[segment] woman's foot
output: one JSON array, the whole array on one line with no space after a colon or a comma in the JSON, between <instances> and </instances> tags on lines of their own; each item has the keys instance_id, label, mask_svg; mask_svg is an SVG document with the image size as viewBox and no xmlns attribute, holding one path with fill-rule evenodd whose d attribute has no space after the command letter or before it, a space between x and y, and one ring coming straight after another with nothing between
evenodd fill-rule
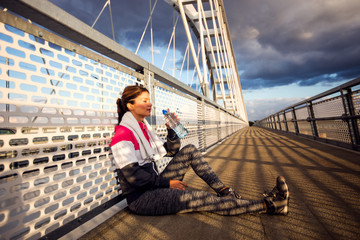
<instances>
[{"instance_id":1,"label":"woman's foot","mask_svg":"<svg viewBox=\"0 0 360 240\"><path fill-rule=\"evenodd\" d=\"M273 189L273 190L269 192L264 194L264 201L266 205L267 210L265 211L269 214L287 215L289 210L289 203L290 195L289 190L284 177L282 176L278 176L277 178L276 185Z\"/></svg>"}]
</instances>

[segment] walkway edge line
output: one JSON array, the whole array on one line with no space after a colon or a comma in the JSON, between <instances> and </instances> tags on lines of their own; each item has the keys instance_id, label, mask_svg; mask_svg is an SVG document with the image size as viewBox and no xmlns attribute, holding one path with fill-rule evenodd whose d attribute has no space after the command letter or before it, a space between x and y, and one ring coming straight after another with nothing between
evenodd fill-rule
<instances>
[{"instance_id":1,"label":"walkway edge line","mask_svg":"<svg viewBox=\"0 0 360 240\"><path fill-rule=\"evenodd\" d=\"M110 208L105 211L101 214L97 215L97 216L78 227L72 231L63 236L63 237L59 238L59 240L69 240L69 239L73 240L78 239L82 236L94 229L107 220L116 214L121 211L126 207L127 207L127 203L125 199L124 199Z\"/></svg>"}]
</instances>

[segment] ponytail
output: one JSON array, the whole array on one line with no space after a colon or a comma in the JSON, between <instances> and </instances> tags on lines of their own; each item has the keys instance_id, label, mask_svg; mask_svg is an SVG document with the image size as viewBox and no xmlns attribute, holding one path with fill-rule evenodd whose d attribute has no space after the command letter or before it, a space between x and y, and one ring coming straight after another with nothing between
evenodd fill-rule
<instances>
[{"instance_id":1,"label":"ponytail","mask_svg":"<svg viewBox=\"0 0 360 240\"><path fill-rule=\"evenodd\" d=\"M117 105L118 121L118 125L119 125L122 119L122 118L126 111L122 105L122 101L121 98L118 98L116 103Z\"/></svg>"}]
</instances>

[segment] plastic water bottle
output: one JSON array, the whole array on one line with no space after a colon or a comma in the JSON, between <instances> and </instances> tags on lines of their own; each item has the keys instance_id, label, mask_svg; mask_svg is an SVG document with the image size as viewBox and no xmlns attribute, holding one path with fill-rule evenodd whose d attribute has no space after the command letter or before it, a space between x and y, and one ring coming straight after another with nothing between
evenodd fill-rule
<instances>
[{"instance_id":1,"label":"plastic water bottle","mask_svg":"<svg viewBox=\"0 0 360 240\"><path fill-rule=\"evenodd\" d=\"M188 131L179 121L173 114L167 112L167 110L163 110L164 118L164 119L168 124L169 127L174 130L176 134L177 134L179 138L184 138L188 133Z\"/></svg>"}]
</instances>

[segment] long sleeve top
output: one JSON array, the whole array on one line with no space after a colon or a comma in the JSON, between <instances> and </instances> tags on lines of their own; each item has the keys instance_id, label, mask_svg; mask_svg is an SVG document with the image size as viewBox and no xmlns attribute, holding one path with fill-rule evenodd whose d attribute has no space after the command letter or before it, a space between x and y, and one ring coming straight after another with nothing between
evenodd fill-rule
<instances>
[{"instance_id":1,"label":"long sleeve top","mask_svg":"<svg viewBox=\"0 0 360 240\"><path fill-rule=\"evenodd\" d=\"M147 190L158 188L168 188L170 180L162 178L158 172L155 163L150 160L142 158L140 152L140 146L133 132L125 126L120 125L115 127L115 133L110 145L117 170L118 177L122 192L126 198L128 203L129 204L136 199ZM172 129L168 129L167 141L163 144L167 152L166 157L172 157L179 151L180 145L180 140L176 134ZM139 122L140 127L146 139L150 142L148 131L145 124L141 122Z\"/></svg>"}]
</instances>

